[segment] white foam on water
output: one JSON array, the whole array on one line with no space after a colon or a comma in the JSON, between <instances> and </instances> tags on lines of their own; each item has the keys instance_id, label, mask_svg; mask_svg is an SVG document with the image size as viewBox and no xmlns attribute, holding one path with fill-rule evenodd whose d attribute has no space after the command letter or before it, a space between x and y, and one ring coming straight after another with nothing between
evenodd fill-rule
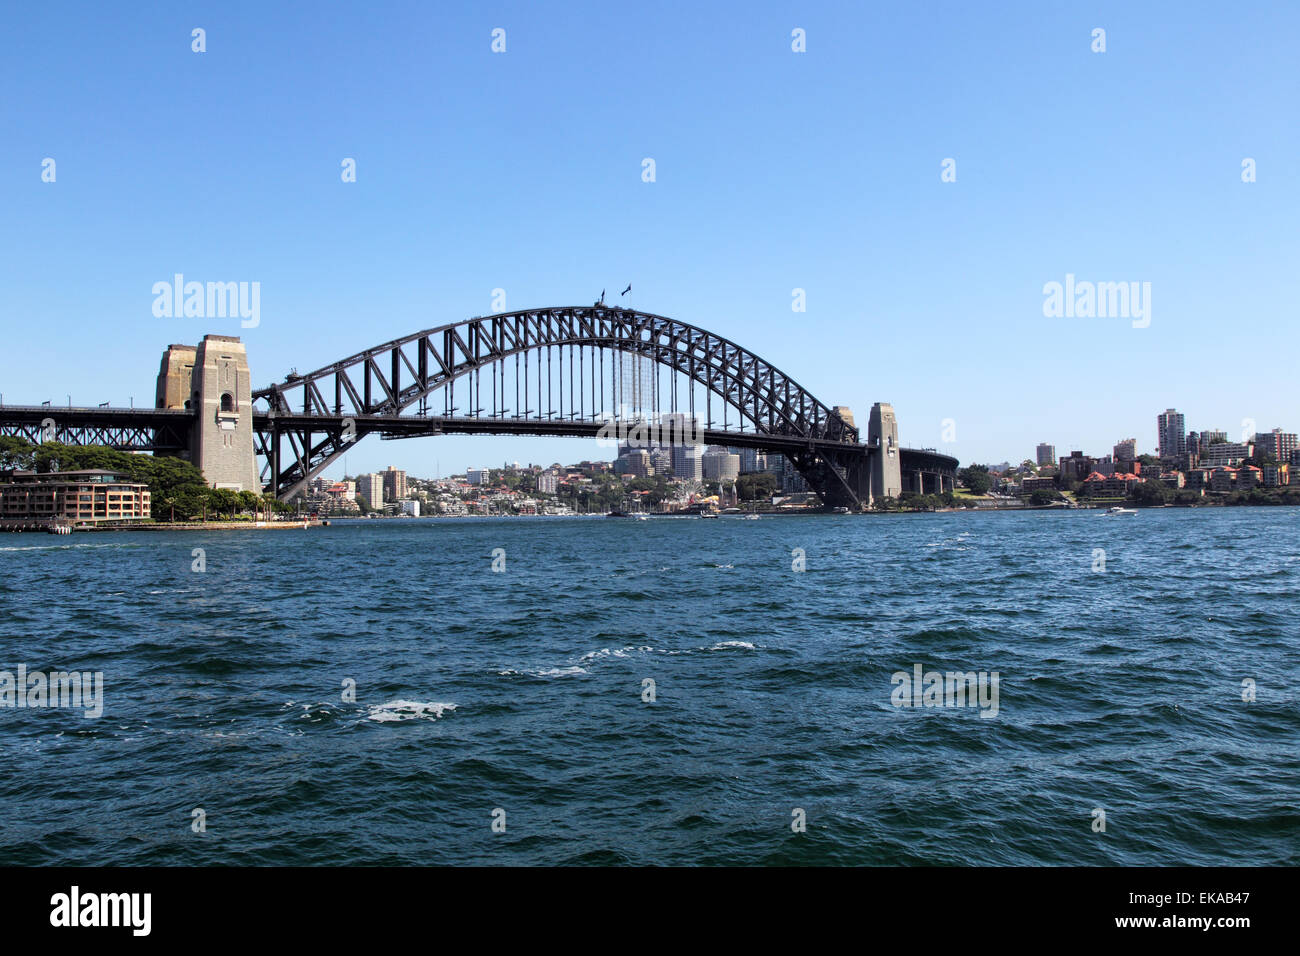
<instances>
[{"instance_id":1,"label":"white foam on water","mask_svg":"<svg viewBox=\"0 0 1300 956\"><path fill-rule=\"evenodd\" d=\"M438 719L446 712L456 710L456 703L439 702L421 702L405 700L395 700L379 705L373 705L368 709L367 719L378 722L393 722L424 718Z\"/></svg>"},{"instance_id":2,"label":"white foam on water","mask_svg":"<svg viewBox=\"0 0 1300 956\"><path fill-rule=\"evenodd\" d=\"M510 669L497 672L502 676L530 676L543 678L573 676L589 673L585 668L578 666L560 668L530 669L518 670Z\"/></svg>"},{"instance_id":3,"label":"white foam on water","mask_svg":"<svg viewBox=\"0 0 1300 956\"><path fill-rule=\"evenodd\" d=\"M755 650L755 645L749 642L734 640L730 640L717 643L708 649L713 650L732 648Z\"/></svg>"},{"instance_id":4,"label":"white foam on water","mask_svg":"<svg viewBox=\"0 0 1300 956\"><path fill-rule=\"evenodd\" d=\"M604 648L600 650L586 653L580 657L578 661L589 661L605 657L624 658L628 657L630 652L643 653L655 652L655 648L648 646L633 646L629 645L621 649Z\"/></svg>"}]
</instances>

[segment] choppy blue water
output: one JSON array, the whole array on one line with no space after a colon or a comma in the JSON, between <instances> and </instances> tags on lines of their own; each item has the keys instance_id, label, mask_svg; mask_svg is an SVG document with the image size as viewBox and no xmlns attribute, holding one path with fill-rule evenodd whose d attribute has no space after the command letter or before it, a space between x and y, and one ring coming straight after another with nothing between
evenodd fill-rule
<instances>
[{"instance_id":1,"label":"choppy blue water","mask_svg":"<svg viewBox=\"0 0 1300 956\"><path fill-rule=\"evenodd\" d=\"M125 864L614 864L1293 864L1300 861L1300 623L1300 512L1293 508L1145 511L1134 519L1070 513L619 520L546 519L349 522L311 531L9 535L0 538L0 669L103 671L105 715L91 720L66 710L0 708L0 863ZM984 719L978 707L895 707L893 673L923 669L999 672L998 715ZM206 572L192 571L194 547L206 549ZM206 833L192 832L193 809L205 810ZM792 572L793 549L806 552L806 572ZM1243 701L1243 679L1256 681L1256 701ZM792 830L796 807L806 813L806 833ZM644 678L655 681L655 702L642 701ZM1106 832L1094 832L1094 809L1106 811ZM492 571L495 548L505 549L505 571ZM356 680L356 702L343 700L344 681ZM492 832L495 810L504 810L505 833Z\"/></svg>"}]
</instances>

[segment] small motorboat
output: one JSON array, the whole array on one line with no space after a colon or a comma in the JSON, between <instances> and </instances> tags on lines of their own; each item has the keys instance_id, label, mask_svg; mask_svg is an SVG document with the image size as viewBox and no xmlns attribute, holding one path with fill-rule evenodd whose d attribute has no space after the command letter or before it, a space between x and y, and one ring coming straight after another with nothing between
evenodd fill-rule
<instances>
[{"instance_id":1,"label":"small motorboat","mask_svg":"<svg viewBox=\"0 0 1300 956\"><path fill-rule=\"evenodd\" d=\"M1103 512L1103 516L1111 516L1134 515L1138 513L1136 509L1128 509L1118 506L1114 506Z\"/></svg>"}]
</instances>

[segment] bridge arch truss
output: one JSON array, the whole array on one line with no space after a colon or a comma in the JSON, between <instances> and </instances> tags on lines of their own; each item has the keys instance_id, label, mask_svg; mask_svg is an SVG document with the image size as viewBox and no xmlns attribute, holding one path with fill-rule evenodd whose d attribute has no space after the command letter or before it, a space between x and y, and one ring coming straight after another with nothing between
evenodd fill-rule
<instances>
[{"instance_id":1,"label":"bridge arch truss","mask_svg":"<svg viewBox=\"0 0 1300 956\"><path fill-rule=\"evenodd\" d=\"M461 431L512 434L594 434L603 422L677 414L699 419L712 432L715 412L721 412L720 442L769 447L786 455L829 503L858 503L842 452L863 452L857 429L770 362L730 340L702 328L667 317L597 304L589 307L555 307L492 314L432 328L371 348L319 369L253 392L259 448L269 491L291 498L316 474L346 451L352 440L372 431L391 437ZM630 367L619 356L632 356L647 364ZM491 400L481 395L487 377ZM508 392L507 372L515 389Z\"/></svg>"}]
</instances>

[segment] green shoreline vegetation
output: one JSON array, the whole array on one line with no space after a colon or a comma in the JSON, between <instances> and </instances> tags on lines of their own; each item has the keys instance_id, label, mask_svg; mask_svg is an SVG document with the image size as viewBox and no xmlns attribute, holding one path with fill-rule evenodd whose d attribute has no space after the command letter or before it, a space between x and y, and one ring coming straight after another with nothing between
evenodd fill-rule
<instances>
[{"instance_id":1,"label":"green shoreline vegetation","mask_svg":"<svg viewBox=\"0 0 1300 956\"><path fill-rule=\"evenodd\" d=\"M0 470L30 470L45 474L86 469L103 469L126 475L131 481L146 484L151 492L151 514L155 522L176 523L223 521L253 521L266 518L270 514L293 511L291 506L269 495L209 488L195 465L178 458L128 453L103 446L73 446L51 441L36 446L22 438L0 436Z\"/></svg>"}]
</instances>

